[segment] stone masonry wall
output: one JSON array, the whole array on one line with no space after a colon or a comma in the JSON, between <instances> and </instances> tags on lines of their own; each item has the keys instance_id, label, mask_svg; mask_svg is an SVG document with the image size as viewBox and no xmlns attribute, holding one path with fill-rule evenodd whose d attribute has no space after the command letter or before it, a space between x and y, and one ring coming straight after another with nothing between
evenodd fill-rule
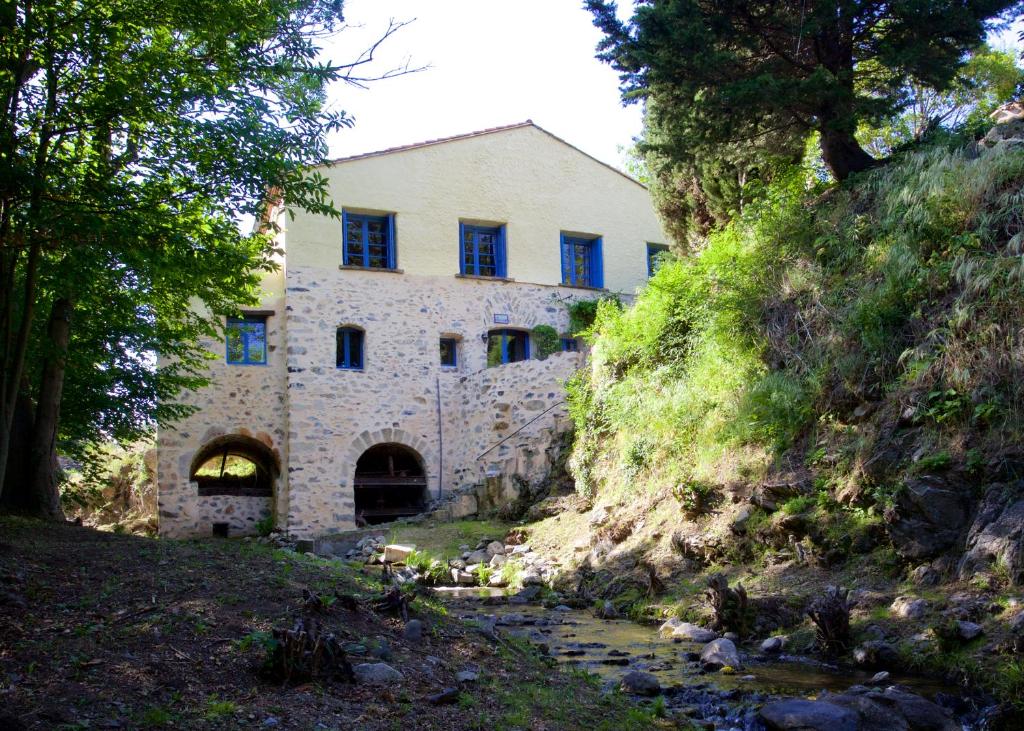
<instances>
[{"instance_id":1,"label":"stone masonry wall","mask_svg":"<svg viewBox=\"0 0 1024 731\"><path fill-rule=\"evenodd\" d=\"M266 300L265 308L274 312L267 320L267 365L227 365L224 340L209 340L203 344L219 359L210 363L211 385L198 391L182 393L180 402L198 407L196 413L158 432L158 497L160 534L169 537L211 536L213 523L228 522L230 535L253 534L257 520L274 512L284 514L287 509L287 469L285 366L285 327L283 297ZM199 497L197 484L189 480L193 461L199 451L213 440L229 434L256 439L270 449L281 469L274 486L274 498L225 496Z\"/></svg>"},{"instance_id":2,"label":"stone masonry wall","mask_svg":"<svg viewBox=\"0 0 1024 731\"><path fill-rule=\"evenodd\" d=\"M422 456L430 495L483 478L487 464L476 459L478 454L562 398L561 384L581 363L579 354L557 354L548 359L486 368L486 335L489 329L508 327L528 330L539 324L549 324L561 333L569 327L565 303L575 297L593 297L599 293L558 287L469 278L412 276L393 273L291 267L287 277L287 387L289 410L289 496L286 526L291 533L312 536L355 527L353 482L356 460L371 445L391 441L411 447ZM336 368L336 329L352 325L365 330L363 370L348 370ZM458 337L458 368L446 369L439 366L439 338ZM487 458L496 463L508 455L497 451ZM508 324L495 324L495 315L507 316Z\"/></svg>"}]
</instances>

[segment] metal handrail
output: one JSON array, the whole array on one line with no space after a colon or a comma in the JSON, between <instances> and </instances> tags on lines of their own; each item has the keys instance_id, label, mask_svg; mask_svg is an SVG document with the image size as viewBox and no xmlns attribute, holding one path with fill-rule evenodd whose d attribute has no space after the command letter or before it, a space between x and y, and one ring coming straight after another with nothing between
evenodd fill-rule
<instances>
[{"instance_id":1,"label":"metal handrail","mask_svg":"<svg viewBox=\"0 0 1024 731\"><path fill-rule=\"evenodd\" d=\"M549 407L532 419L524 424L515 431L492 445L483 452L477 456L476 460L480 460L486 454L510 439L531 424L545 415L556 407L565 403L564 399L557 402Z\"/></svg>"}]
</instances>

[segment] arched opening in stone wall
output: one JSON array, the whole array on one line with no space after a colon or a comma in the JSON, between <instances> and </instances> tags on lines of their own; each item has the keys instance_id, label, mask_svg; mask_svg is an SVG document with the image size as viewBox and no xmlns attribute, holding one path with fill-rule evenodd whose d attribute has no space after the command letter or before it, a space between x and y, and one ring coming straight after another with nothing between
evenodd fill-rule
<instances>
[{"instance_id":1,"label":"arched opening in stone wall","mask_svg":"<svg viewBox=\"0 0 1024 731\"><path fill-rule=\"evenodd\" d=\"M357 459L354 482L356 524L378 524L417 514L424 510L426 499L426 478L421 457L415 450L397 443L374 444Z\"/></svg>"},{"instance_id":2,"label":"arched opening in stone wall","mask_svg":"<svg viewBox=\"0 0 1024 731\"><path fill-rule=\"evenodd\" d=\"M198 451L192 462L190 480L197 482L199 496L229 495L237 496L272 497L275 480L279 472L277 459L272 450L260 441L241 435L226 435L213 440Z\"/></svg>"}]
</instances>

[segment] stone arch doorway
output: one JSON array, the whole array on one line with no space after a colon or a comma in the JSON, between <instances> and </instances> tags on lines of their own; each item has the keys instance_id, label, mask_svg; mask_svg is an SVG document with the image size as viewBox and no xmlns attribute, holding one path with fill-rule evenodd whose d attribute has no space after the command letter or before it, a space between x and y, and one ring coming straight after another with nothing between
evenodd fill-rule
<instances>
[{"instance_id":1,"label":"stone arch doorway","mask_svg":"<svg viewBox=\"0 0 1024 731\"><path fill-rule=\"evenodd\" d=\"M239 434L233 434L215 438L202 447L193 458L190 469L190 480L197 483L199 496L224 495L250 497L272 497L276 479L280 471L277 458L273 451L259 440Z\"/></svg>"},{"instance_id":2,"label":"stone arch doorway","mask_svg":"<svg viewBox=\"0 0 1024 731\"><path fill-rule=\"evenodd\" d=\"M353 484L356 520L357 525L366 524L378 524L421 513L425 507L427 482L422 456L413 449L399 443L385 443L371 446L357 459Z\"/></svg>"}]
</instances>

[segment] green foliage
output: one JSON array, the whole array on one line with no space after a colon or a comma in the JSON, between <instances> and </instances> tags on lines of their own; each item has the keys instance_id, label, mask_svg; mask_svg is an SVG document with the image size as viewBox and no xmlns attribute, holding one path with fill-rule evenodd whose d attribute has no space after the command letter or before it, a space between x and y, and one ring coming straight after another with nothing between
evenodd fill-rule
<instances>
[{"instance_id":1,"label":"green foliage","mask_svg":"<svg viewBox=\"0 0 1024 731\"><path fill-rule=\"evenodd\" d=\"M557 331L549 325L540 324L534 327L531 331L531 345L534 351L535 357L540 360L544 360L550 355L561 350L560 338Z\"/></svg>"},{"instance_id":2,"label":"green foliage","mask_svg":"<svg viewBox=\"0 0 1024 731\"><path fill-rule=\"evenodd\" d=\"M258 535L263 536L268 536L274 530L275 522L273 515L268 515L256 521L255 528Z\"/></svg>"},{"instance_id":3,"label":"green foliage","mask_svg":"<svg viewBox=\"0 0 1024 731\"><path fill-rule=\"evenodd\" d=\"M807 4L760 1L741 5L690 0L657 0L637 5L629 22L620 21L614 1L587 0L596 25L605 33L598 56L620 71L624 101L653 100L652 108L670 111L667 130L676 148L701 161L722 161L721 146L739 144L754 148L766 135L774 139L819 131L823 159L838 180L870 167L875 161L860 147L854 135L858 125L892 118L913 101L905 92L906 79L916 79L939 92L951 87L967 52L984 41L988 20L1003 13L1008 19L1021 5L1014 0L991 0L966 7L936 0L864 3L847 0ZM767 164L772 154L783 154L786 144L777 149L765 144L765 155L755 155L752 168ZM703 171L703 184L733 177L720 169Z\"/></svg>"},{"instance_id":4,"label":"green foliage","mask_svg":"<svg viewBox=\"0 0 1024 731\"><path fill-rule=\"evenodd\" d=\"M622 304L618 297L614 295L595 299L572 300L567 306L570 321L569 334L574 337L588 334L594 323L601 307L612 307L622 309Z\"/></svg>"},{"instance_id":5,"label":"green foliage","mask_svg":"<svg viewBox=\"0 0 1024 731\"><path fill-rule=\"evenodd\" d=\"M1024 434L1024 396L1012 365L1019 338L1007 334L1007 323L1024 321L1024 270L1019 262L1024 239L1024 150L1003 146L977 153L944 140L903 155L898 161L821 196L807 171L796 168L728 226L711 233L700 252L663 265L627 310L599 307L592 334L591 368L568 383L569 411L575 423L575 447L570 463L580 491L591 496L604 479L645 469L645 481L672 487L690 512L699 506L701 493L730 482L757 480L785 451L798 448L806 463L827 477L820 486L823 513L836 514L830 491L857 480L880 510L894 502L908 463L888 460L885 472L866 479L857 466L874 463L889 443L855 422L913 412L921 428L914 434L920 445L971 444L971 469L982 469L1002 446ZM937 452L916 467L935 470L961 460L960 454ZM863 417L851 412L865 400L884 405ZM814 497L786 509L812 509ZM655 465L641 455L658 454Z\"/></svg>"},{"instance_id":6,"label":"green foliage","mask_svg":"<svg viewBox=\"0 0 1024 731\"><path fill-rule=\"evenodd\" d=\"M788 515L795 515L804 513L810 511L817 505L817 500L815 496L797 496L789 499L780 506L782 511Z\"/></svg>"}]
</instances>

